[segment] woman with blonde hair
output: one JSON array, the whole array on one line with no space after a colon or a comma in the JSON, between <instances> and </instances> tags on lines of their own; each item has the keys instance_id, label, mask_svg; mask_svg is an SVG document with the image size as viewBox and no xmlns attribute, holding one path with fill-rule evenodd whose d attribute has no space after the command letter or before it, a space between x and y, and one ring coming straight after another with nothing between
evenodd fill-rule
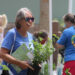
<instances>
[{"instance_id":1,"label":"woman with blonde hair","mask_svg":"<svg viewBox=\"0 0 75 75\"><path fill-rule=\"evenodd\" d=\"M0 14L0 27L5 28L7 24L7 18L6 14L2 14L1 16Z\"/></svg>"},{"instance_id":2,"label":"woman with blonde hair","mask_svg":"<svg viewBox=\"0 0 75 75\"><path fill-rule=\"evenodd\" d=\"M3 38L3 33L5 26L6 28L7 22L7 18L6 14L2 14L1 16L0 14L0 45L1 45Z\"/></svg>"}]
</instances>

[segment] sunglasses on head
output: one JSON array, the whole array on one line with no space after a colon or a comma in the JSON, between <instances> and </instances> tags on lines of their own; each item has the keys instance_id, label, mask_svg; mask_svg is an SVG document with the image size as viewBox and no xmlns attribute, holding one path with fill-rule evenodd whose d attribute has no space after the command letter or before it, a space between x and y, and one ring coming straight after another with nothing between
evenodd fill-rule
<instances>
[{"instance_id":1,"label":"sunglasses on head","mask_svg":"<svg viewBox=\"0 0 75 75\"><path fill-rule=\"evenodd\" d=\"M34 21L34 17L28 18L30 17L26 17L25 20L25 21L29 22L31 20L33 23Z\"/></svg>"}]
</instances>

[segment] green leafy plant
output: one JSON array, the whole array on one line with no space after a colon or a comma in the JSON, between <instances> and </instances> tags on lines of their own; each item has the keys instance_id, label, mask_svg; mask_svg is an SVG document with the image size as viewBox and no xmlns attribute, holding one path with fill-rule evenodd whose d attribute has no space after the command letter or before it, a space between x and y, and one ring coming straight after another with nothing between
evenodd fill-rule
<instances>
[{"instance_id":1,"label":"green leafy plant","mask_svg":"<svg viewBox=\"0 0 75 75\"><path fill-rule=\"evenodd\" d=\"M53 70L57 69L56 68L56 64L54 62L53 64Z\"/></svg>"},{"instance_id":2,"label":"green leafy plant","mask_svg":"<svg viewBox=\"0 0 75 75\"><path fill-rule=\"evenodd\" d=\"M49 64L48 66L48 62L47 61L44 65L44 73L41 71L39 75L49 75L48 68ZM53 64L53 70L55 70L55 66L57 65Z\"/></svg>"},{"instance_id":3,"label":"green leafy plant","mask_svg":"<svg viewBox=\"0 0 75 75\"><path fill-rule=\"evenodd\" d=\"M65 71L66 75L73 75L68 71L71 69L66 69Z\"/></svg>"},{"instance_id":4,"label":"green leafy plant","mask_svg":"<svg viewBox=\"0 0 75 75\"><path fill-rule=\"evenodd\" d=\"M48 40L46 44L44 45L42 45L42 44L38 42L33 40L34 48L33 54L34 58L33 60L33 64L39 64L43 62L48 60L50 55L52 54L54 50L53 45L51 48L50 46L52 45L52 41L48 38ZM31 50L32 50L32 49L31 48Z\"/></svg>"},{"instance_id":5,"label":"green leafy plant","mask_svg":"<svg viewBox=\"0 0 75 75\"><path fill-rule=\"evenodd\" d=\"M8 70L9 72L9 68L5 65L0 64L1 67L2 65L3 70Z\"/></svg>"},{"instance_id":6,"label":"green leafy plant","mask_svg":"<svg viewBox=\"0 0 75 75\"><path fill-rule=\"evenodd\" d=\"M55 34L53 34L52 37L52 42L54 43L60 38Z\"/></svg>"}]
</instances>

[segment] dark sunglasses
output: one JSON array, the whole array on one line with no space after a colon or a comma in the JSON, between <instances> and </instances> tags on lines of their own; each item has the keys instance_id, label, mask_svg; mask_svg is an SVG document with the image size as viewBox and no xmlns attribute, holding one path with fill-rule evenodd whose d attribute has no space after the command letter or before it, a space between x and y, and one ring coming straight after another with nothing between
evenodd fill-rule
<instances>
[{"instance_id":1,"label":"dark sunglasses","mask_svg":"<svg viewBox=\"0 0 75 75\"><path fill-rule=\"evenodd\" d=\"M27 17L26 19L25 17L25 21L29 22L31 20L33 23L34 21L34 17L31 18Z\"/></svg>"}]
</instances>

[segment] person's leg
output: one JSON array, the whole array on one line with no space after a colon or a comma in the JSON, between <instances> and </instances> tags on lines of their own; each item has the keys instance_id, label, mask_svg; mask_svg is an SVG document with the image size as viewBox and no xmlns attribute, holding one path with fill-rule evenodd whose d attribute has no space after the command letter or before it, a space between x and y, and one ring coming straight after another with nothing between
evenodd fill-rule
<instances>
[{"instance_id":1,"label":"person's leg","mask_svg":"<svg viewBox=\"0 0 75 75\"><path fill-rule=\"evenodd\" d=\"M66 75L65 71L66 69L66 65L64 63L63 74L61 75Z\"/></svg>"},{"instance_id":2,"label":"person's leg","mask_svg":"<svg viewBox=\"0 0 75 75\"><path fill-rule=\"evenodd\" d=\"M75 75L75 61L69 61L64 64L63 73L62 75L66 75L65 71L68 69L69 69L69 72L67 72L72 74L70 75Z\"/></svg>"}]
</instances>

